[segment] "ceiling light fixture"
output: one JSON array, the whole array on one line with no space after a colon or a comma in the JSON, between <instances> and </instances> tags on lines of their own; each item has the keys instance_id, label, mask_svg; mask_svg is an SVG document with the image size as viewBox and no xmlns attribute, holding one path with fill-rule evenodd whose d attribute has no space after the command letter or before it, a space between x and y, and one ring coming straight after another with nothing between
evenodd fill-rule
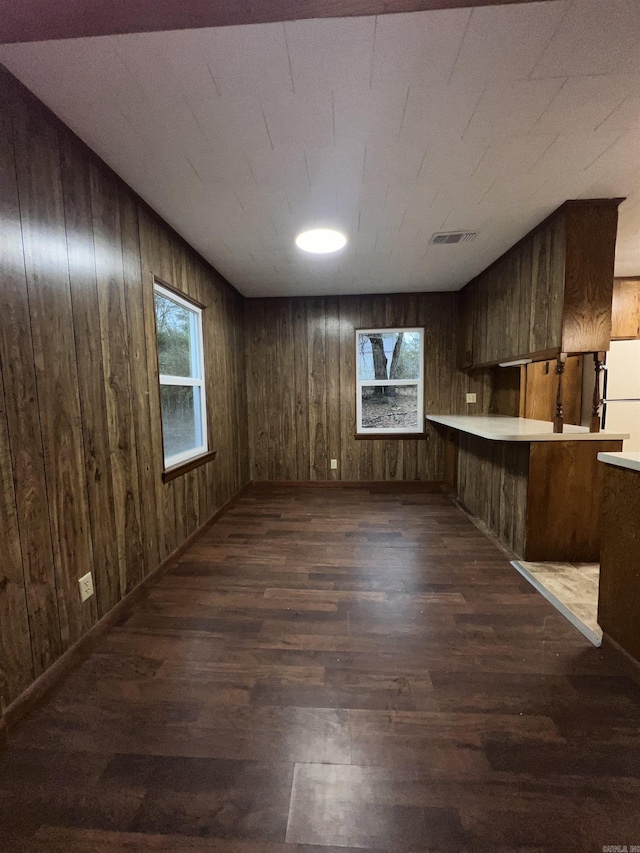
<instances>
[{"instance_id":1,"label":"ceiling light fixture","mask_svg":"<svg viewBox=\"0 0 640 853\"><path fill-rule=\"evenodd\" d=\"M346 244L347 240L346 236L337 231L329 229L314 229L300 233L296 238L295 243L301 250L312 253L319 254L323 254L335 252L343 248Z\"/></svg>"}]
</instances>

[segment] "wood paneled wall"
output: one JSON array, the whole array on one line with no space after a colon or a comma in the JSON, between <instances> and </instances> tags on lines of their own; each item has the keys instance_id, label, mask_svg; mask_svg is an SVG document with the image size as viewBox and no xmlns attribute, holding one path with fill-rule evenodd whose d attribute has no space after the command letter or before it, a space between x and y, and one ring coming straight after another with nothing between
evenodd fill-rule
<instances>
[{"instance_id":1,"label":"wood paneled wall","mask_svg":"<svg viewBox=\"0 0 640 853\"><path fill-rule=\"evenodd\" d=\"M527 533L527 495L529 472L530 442L489 441L466 433L458 433L457 495L464 506L487 526L499 540L515 553L522 556L525 552Z\"/></svg>"},{"instance_id":2,"label":"wood paneled wall","mask_svg":"<svg viewBox=\"0 0 640 853\"><path fill-rule=\"evenodd\" d=\"M8 74L0 71L0 521L0 711L248 481L245 378L242 298L155 216L113 173ZM169 483L163 484L152 279L155 273L204 304L207 378L215 392L208 395L210 435L217 459ZM76 579L92 570L97 594L82 605Z\"/></svg>"},{"instance_id":3,"label":"wood paneled wall","mask_svg":"<svg viewBox=\"0 0 640 853\"><path fill-rule=\"evenodd\" d=\"M249 400L249 433L252 480L442 480L444 446L441 433L429 423L424 439L355 439L355 328L419 326L425 327L425 413L487 413L492 389L490 372L478 371L469 376L456 368L457 293L427 293L399 295L247 300L245 306ZM466 406L465 391L476 391L477 404ZM330 458L338 459L338 470L330 470Z\"/></svg>"},{"instance_id":4,"label":"wood paneled wall","mask_svg":"<svg viewBox=\"0 0 640 853\"><path fill-rule=\"evenodd\" d=\"M561 352L570 353L598 352L608 350L611 334L611 311L614 259L619 199L597 199L566 202L465 287L462 292L460 317L461 325L459 364L463 367L477 367L528 357L538 360Z\"/></svg>"}]
</instances>

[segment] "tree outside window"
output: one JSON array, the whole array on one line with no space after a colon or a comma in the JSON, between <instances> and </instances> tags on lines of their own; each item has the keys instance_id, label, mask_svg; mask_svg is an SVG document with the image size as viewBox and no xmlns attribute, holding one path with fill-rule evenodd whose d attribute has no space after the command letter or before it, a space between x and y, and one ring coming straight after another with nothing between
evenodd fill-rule
<instances>
[{"instance_id":1,"label":"tree outside window","mask_svg":"<svg viewBox=\"0 0 640 853\"><path fill-rule=\"evenodd\" d=\"M356 331L357 396L356 400L357 434L393 433L423 433L423 340L424 330L420 328L398 328L394 329L372 329Z\"/></svg>"}]
</instances>

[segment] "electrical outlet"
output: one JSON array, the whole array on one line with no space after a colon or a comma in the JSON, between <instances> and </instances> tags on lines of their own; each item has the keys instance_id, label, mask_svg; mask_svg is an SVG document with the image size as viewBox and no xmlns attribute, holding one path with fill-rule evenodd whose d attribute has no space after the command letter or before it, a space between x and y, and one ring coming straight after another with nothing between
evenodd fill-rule
<instances>
[{"instance_id":1,"label":"electrical outlet","mask_svg":"<svg viewBox=\"0 0 640 853\"><path fill-rule=\"evenodd\" d=\"M338 460L336 459L332 459L331 458L330 463L331 470L337 470L338 466Z\"/></svg>"},{"instance_id":2,"label":"electrical outlet","mask_svg":"<svg viewBox=\"0 0 640 853\"><path fill-rule=\"evenodd\" d=\"M94 595L94 588L92 575L91 571L78 580L81 600L83 602Z\"/></svg>"},{"instance_id":3,"label":"electrical outlet","mask_svg":"<svg viewBox=\"0 0 640 853\"><path fill-rule=\"evenodd\" d=\"M468 404L472 404L476 403L476 393L466 393L466 403Z\"/></svg>"}]
</instances>

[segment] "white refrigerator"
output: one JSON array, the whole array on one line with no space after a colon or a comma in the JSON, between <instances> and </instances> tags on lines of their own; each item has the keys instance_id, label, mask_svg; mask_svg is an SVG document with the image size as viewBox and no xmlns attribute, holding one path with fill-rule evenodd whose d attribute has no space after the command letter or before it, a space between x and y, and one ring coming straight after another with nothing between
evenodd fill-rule
<instances>
[{"instance_id":1,"label":"white refrigerator","mask_svg":"<svg viewBox=\"0 0 640 853\"><path fill-rule=\"evenodd\" d=\"M623 451L640 451L640 340L626 340L624 341L612 341L606 357L606 366L603 385L602 428L610 431L629 433L631 437L623 442Z\"/></svg>"}]
</instances>

